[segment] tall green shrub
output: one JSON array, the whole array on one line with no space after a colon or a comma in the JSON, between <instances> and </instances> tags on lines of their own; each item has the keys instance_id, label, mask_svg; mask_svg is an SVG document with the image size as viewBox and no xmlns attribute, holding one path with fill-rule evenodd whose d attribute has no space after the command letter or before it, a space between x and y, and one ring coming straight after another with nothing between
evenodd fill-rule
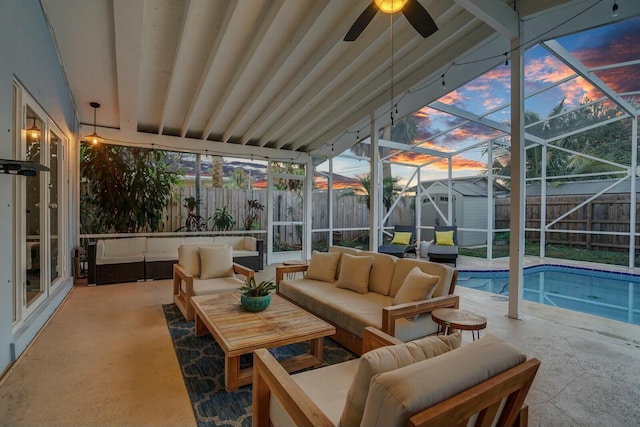
<instances>
[{"instance_id":1,"label":"tall green shrub","mask_svg":"<svg viewBox=\"0 0 640 427\"><path fill-rule=\"evenodd\" d=\"M170 153L163 151L103 144L90 146L82 144L81 149L81 174L85 187L81 203L81 218L91 219L93 229L87 232L140 232L161 230L163 226L163 215L172 197L174 188L181 180L171 161Z\"/></svg>"}]
</instances>

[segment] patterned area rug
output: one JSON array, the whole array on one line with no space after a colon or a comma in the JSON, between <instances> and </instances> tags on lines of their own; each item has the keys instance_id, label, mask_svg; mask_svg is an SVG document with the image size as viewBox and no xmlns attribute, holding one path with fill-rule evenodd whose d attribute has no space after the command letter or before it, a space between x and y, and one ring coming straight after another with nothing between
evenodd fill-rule
<instances>
[{"instance_id":1,"label":"patterned area rug","mask_svg":"<svg viewBox=\"0 0 640 427\"><path fill-rule=\"evenodd\" d=\"M240 387L237 391L228 393L224 386L224 354L211 335L196 337L194 331L194 322L187 322L175 304L164 304L163 308L168 327L195 415L199 427L220 426L251 426L251 411L252 389L251 385ZM330 365L358 357L330 339L324 338L323 366ZM269 350L278 359L308 352L308 343L300 343ZM252 354L241 357L241 367L248 367L252 362Z\"/></svg>"}]
</instances>

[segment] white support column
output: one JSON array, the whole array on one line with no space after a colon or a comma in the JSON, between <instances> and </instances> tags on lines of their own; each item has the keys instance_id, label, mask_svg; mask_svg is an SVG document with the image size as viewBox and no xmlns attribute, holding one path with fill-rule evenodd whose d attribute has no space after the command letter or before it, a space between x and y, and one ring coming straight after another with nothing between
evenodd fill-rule
<instances>
[{"instance_id":1,"label":"white support column","mask_svg":"<svg viewBox=\"0 0 640 427\"><path fill-rule=\"evenodd\" d=\"M273 259L273 237L274 233L273 224L273 180L271 168L273 163L270 160L267 164L268 171L267 176L267 201L266 205L267 219L267 238L265 243L266 247L264 248L266 252L266 263L267 265L271 264L271 260Z\"/></svg>"},{"instance_id":2,"label":"white support column","mask_svg":"<svg viewBox=\"0 0 640 427\"><path fill-rule=\"evenodd\" d=\"M328 217L329 234L328 238L329 246L333 245L333 211L334 207L333 198L334 197L333 192L333 157L329 159L329 165L328 188L328 198L329 196L328 205L328 211L329 219Z\"/></svg>"},{"instance_id":3,"label":"white support column","mask_svg":"<svg viewBox=\"0 0 640 427\"><path fill-rule=\"evenodd\" d=\"M371 125L370 132L371 136L370 157L370 183L369 196L370 204L369 215L370 223L369 250L376 252L379 246L381 229L379 210L380 190L378 183L379 168L378 167L379 158L378 137L375 114L371 113Z\"/></svg>"},{"instance_id":4,"label":"white support column","mask_svg":"<svg viewBox=\"0 0 640 427\"><path fill-rule=\"evenodd\" d=\"M303 240L302 244L303 250L303 259L310 260L312 252L312 227L313 221L311 205L312 205L313 189L313 181L314 169L312 157L309 157L306 163L305 168L304 192L303 199L304 206L303 211L304 216L303 235Z\"/></svg>"},{"instance_id":5,"label":"white support column","mask_svg":"<svg viewBox=\"0 0 640 427\"><path fill-rule=\"evenodd\" d=\"M495 221L495 207L493 178L493 146L494 142L493 139L489 141L487 153L488 157L487 164L487 255L487 260L492 260L493 258L492 250L493 244L493 233Z\"/></svg>"},{"instance_id":6,"label":"white support column","mask_svg":"<svg viewBox=\"0 0 640 427\"><path fill-rule=\"evenodd\" d=\"M541 150L541 159L542 163L541 176L541 190L540 194L541 199L540 220L540 248L539 257L546 257L546 217L547 205L546 201L547 193L547 144L543 144Z\"/></svg>"},{"instance_id":7,"label":"white support column","mask_svg":"<svg viewBox=\"0 0 640 427\"><path fill-rule=\"evenodd\" d=\"M452 164L453 160L450 155L448 158L448 206L447 221L447 225L452 226L456 225L453 220L453 203L452 180Z\"/></svg>"},{"instance_id":8,"label":"white support column","mask_svg":"<svg viewBox=\"0 0 640 427\"><path fill-rule=\"evenodd\" d=\"M635 267L635 250L636 246L635 244L637 208L637 169L638 163L637 159L638 143L638 116L636 115L632 121L632 144L631 167L630 212L630 231L629 254L629 268Z\"/></svg>"},{"instance_id":9,"label":"white support column","mask_svg":"<svg viewBox=\"0 0 640 427\"><path fill-rule=\"evenodd\" d=\"M518 319L522 318L523 282L524 230L525 208L525 188L524 163L525 159L524 128L524 63L523 52L519 47L521 38L517 37L511 40L512 53L511 58L511 193L510 218L509 296L508 317Z\"/></svg>"},{"instance_id":10,"label":"white support column","mask_svg":"<svg viewBox=\"0 0 640 427\"><path fill-rule=\"evenodd\" d=\"M419 258L419 245L422 240L421 235L421 225L422 197L421 174L421 168L417 166L417 182L415 199L416 221L416 240L418 243L417 257Z\"/></svg>"}]
</instances>

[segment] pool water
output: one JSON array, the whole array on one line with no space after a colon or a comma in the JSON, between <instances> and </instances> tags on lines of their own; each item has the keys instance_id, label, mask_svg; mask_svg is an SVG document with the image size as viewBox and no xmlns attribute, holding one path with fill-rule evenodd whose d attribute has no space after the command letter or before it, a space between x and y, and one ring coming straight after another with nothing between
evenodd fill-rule
<instances>
[{"instance_id":1,"label":"pool water","mask_svg":"<svg viewBox=\"0 0 640 427\"><path fill-rule=\"evenodd\" d=\"M531 301L633 324L640 325L640 276L630 274L555 265L541 265L524 268L524 299ZM490 292L508 297L509 274L507 270L493 271L474 271L460 270L458 276L457 285Z\"/></svg>"}]
</instances>

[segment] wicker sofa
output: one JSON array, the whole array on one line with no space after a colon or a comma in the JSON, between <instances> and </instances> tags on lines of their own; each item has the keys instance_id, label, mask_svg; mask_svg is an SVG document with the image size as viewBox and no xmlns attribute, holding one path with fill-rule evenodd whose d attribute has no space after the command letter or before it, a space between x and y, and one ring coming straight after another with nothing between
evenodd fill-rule
<instances>
[{"instance_id":1,"label":"wicker sofa","mask_svg":"<svg viewBox=\"0 0 640 427\"><path fill-rule=\"evenodd\" d=\"M195 237L138 237L111 239L101 239L88 245L88 283L97 285L147 280L171 279L173 275L173 266L178 260L178 248L183 244L225 244L233 247L233 261L250 269L256 271L262 270L264 259L263 241L249 236L197 236Z\"/></svg>"},{"instance_id":2,"label":"wicker sofa","mask_svg":"<svg viewBox=\"0 0 640 427\"><path fill-rule=\"evenodd\" d=\"M438 308L459 307L459 297L454 294L457 272L452 266L411 258L400 258L390 255L337 246L332 246L327 253L314 253L309 265L295 265L277 266L276 271L277 294L317 315L336 327L336 335L332 337L354 353L362 354L362 337L366 326L373 326L403 341L407 341L438 332L438 326L431 318L430 312ZM421 275L434 283L430 290L416 288L412 292L413 278L421 281ZM305 272L304 277L290 277L295 272Z\"/></svg>"}]
</instances>

